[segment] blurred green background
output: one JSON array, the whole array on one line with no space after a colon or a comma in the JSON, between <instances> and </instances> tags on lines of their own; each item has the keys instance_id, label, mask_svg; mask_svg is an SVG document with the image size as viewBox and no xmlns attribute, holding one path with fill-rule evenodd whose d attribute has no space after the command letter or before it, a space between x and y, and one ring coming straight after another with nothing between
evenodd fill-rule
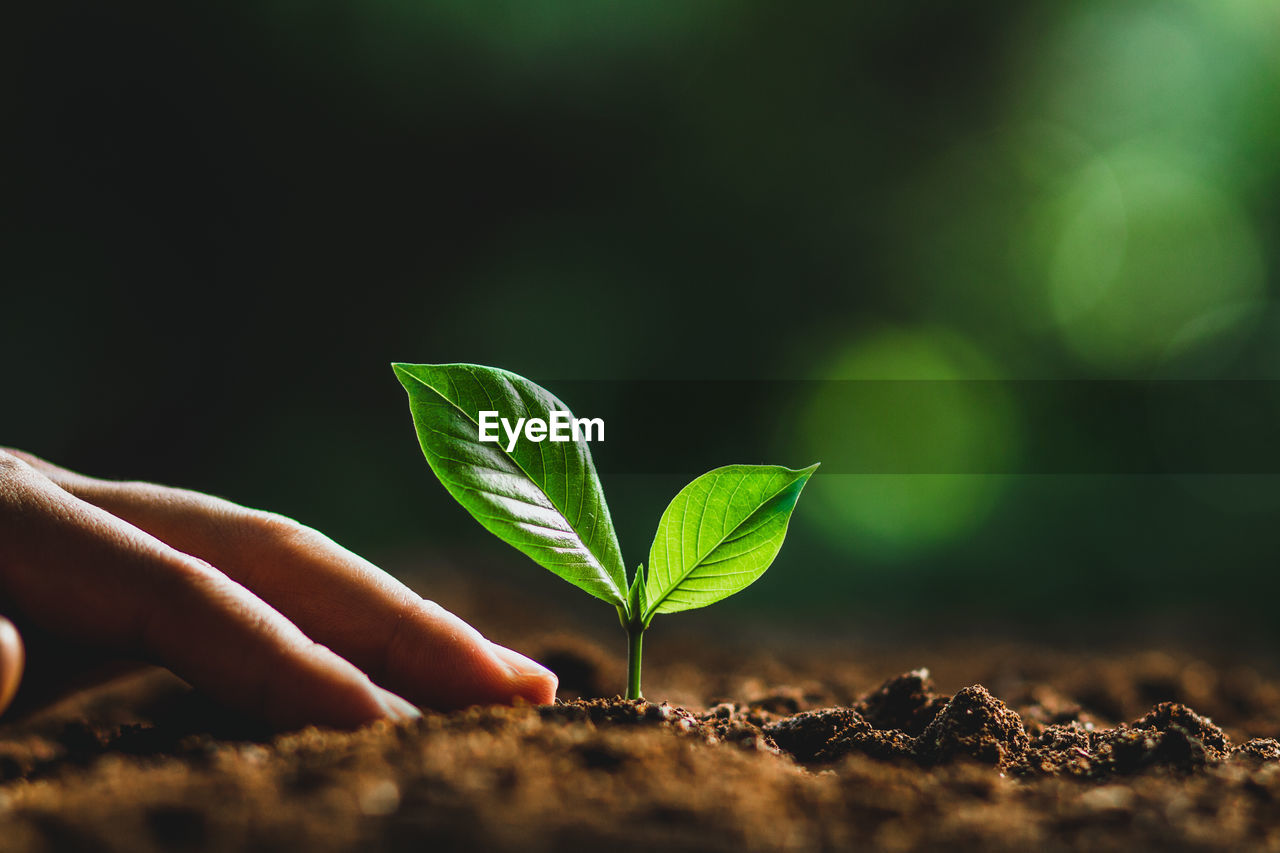
<instances>
[{"instance_id":1,"label":"blurred green background","mask_svg":"<svg viewBox=\"0 0 1280 853\"><path fill-rule=\"evenodd\" d=\"M795 399L717 424L682 466L600 463L629 563L641 562L664 504L689 477L730 461L829 462L808 488L775 571L726 607L803 617L933 624L979 617L1019 624L1149 625L1277 636L1280 479L1273 461L1214 468L1218 446L1277 435L1280 369L1280 5L1271 0L1115 0L1069 3L388 2L106 3L53 0L12 10L0 38L4 115L0 257L0 440L94 474L175 482L294 515L368 555L491 549L487 536L453 504L422 462L390 361L468 361L503 366L549 385L595 379L601 406L645 380L940 380L912 407L856 406L840 382L797 383ZM1213 410L1234 427L1190 432L1203 408L1147 404L1150 387L1177 379L1209 384ZM1173 454L1156 470L1131 470L1135 422ZM1028 447L1084 453L1090 464L1045 465ZM687 429L667 412L637 412L651 432ZM644 430L626 429L626 459L644 459ZM1027 388L1039 406L1061 389L1057 416L1032 416ZM1123 431L1106 408L1113 387L1123 387ZM530 584L555 589L555 578L519 564ZM563 393L580 415L600 413Z\"/></svg>"}]
</instances>

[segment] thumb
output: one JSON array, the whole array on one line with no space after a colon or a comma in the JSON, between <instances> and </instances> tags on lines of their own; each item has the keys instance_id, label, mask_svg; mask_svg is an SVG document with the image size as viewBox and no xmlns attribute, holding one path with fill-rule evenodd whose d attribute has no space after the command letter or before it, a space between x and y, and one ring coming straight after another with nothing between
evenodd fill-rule
<instances>
[{"instance_id":1,"label":"thumb","mask_svg":"<svg viewBox=\"0 0 1280 853\"><path fill-rule=\"evenodd\" d=\"M0 715L7 708L17 692L22 676L25 658L24 649L21 637L13 623L0 615Z\"/></svg>"}]
</instances>

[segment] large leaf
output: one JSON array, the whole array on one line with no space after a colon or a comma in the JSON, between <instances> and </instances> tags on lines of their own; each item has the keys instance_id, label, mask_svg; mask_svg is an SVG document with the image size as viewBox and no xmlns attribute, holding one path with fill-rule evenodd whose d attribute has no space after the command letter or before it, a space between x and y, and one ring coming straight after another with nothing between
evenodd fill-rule
<instances>
[{"instance_id":1,"label":"large leaf","mask_svg":"<svg viewBox=\"0 0 1280 853\"><path fill-rule=\"evenodd\" d=\"M803 486L816 469L816 465L797 471L778 466L730 465L701 475L678 493L661 517L651 550L646 591L648 602L644 621L659 613L670 613L706 606L738 592L758 579L773 561L783 543L791 515Z\"/></svg>"},{"instance_id":2,"label":"large leaf","mask_svg":"<svg viewBox=\"0 0 1280 853\"><path fill-rule=\"evenodd\" d=\"M513 424L521 417L548 420L552 410L568 411L567 407L545 389L509 371L469 364L422 365L394 364L393 368L408 393L417 435L427 462L446 488L484 527L549 570L595 596L624 607L627 587L619 545L588 446L585 441L536 442L521 438L509 452L506 434L499 428L500 443L479 441L479 411L495 411Z\"/></svg>"}]
</instances>

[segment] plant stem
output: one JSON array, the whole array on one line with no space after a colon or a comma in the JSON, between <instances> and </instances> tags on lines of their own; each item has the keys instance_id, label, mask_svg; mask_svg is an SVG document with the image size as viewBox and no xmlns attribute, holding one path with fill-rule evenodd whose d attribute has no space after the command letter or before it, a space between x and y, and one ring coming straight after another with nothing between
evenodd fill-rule
<instances>
[{"instance_id":1,"label":"plant stem","mask_svg":"<svg viewBox=\"0 0 1280 853\"><path fill-rule=\"evenodd\" d=\"M628 685L626 699L639 699L643 698L641 690L641 663L642 653L643 627L628 628Z\"/></svg>"}]
</instances>

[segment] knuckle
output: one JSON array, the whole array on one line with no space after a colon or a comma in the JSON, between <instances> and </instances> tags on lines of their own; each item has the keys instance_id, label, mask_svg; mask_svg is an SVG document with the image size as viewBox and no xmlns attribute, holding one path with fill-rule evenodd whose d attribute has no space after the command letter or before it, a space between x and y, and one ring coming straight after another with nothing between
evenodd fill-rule
<instances>
[{"instance_id":1,"label":"knuckle","mask_svg":"<svg viewBox=\"0 0 1280 853\"><path fill-rule=\"evenodd\" d=\"M286 516L271 512L251 510L244 517L243 524L252 538L277 543L293 543L305 537L307 530L304 525Z\"/></svg>"},{"instance_id":2,"label":"knuckle","mask_svg":"<svg viewBox=\"0 0 1280 853\"><path fill-rule=\"evenodd\" d=\"M113 486L119 493L139 503L161 505L177 509L182 508L188 503L187 494L183 490L142 481L127 480L114 482Z\"/></svg>"},{"instance_id":3,"label":"knuckle","mask_svg":"<svg viewBox=\"0 0 1280 853\"><path fill-rule=\"evenodd\" d=\"M27 471L31 470L31 463L34 457L14 448L0 447L0 470L12 473Z\"/></svg>"},{"instance_id":4,"label":"knuckle","mask_svg":"<svg viewBox=\"0 0 1280 853\"><path fill-rule=\"evenodd\" d=\"M449 613L444 607L433 600L424 598L420 598L417 603L418 609L424 614L430 617L440 617Z\"/></svg>"},{"instance_id":5,"label":"knuckle","mask_svg":"<svg viewBox=\"0 0 1280 853\"><path fill-rule=\"evenodd\" d=\"M177 557L163 560L163 570L153 574L149 579L154 588L162 591L165 600L180 601L193 598L206 599L213 595L223 577L221 572L205 560L183 554Z\"/></svg>"},{"instance_id":6,"label":"knuckle","mask_svg":"<svg viewBox=\"0 0 1280 853\"><path fill-rule=\"evenodd\" d=\"M240 510L232 514L238 519L236 523L237 532L235 536L244 552L260 553L271 550L294 554L307 554L321 549L328 540L318 531L291 518L277 513L257 510Z\"/></svg>"}]
</instances>

